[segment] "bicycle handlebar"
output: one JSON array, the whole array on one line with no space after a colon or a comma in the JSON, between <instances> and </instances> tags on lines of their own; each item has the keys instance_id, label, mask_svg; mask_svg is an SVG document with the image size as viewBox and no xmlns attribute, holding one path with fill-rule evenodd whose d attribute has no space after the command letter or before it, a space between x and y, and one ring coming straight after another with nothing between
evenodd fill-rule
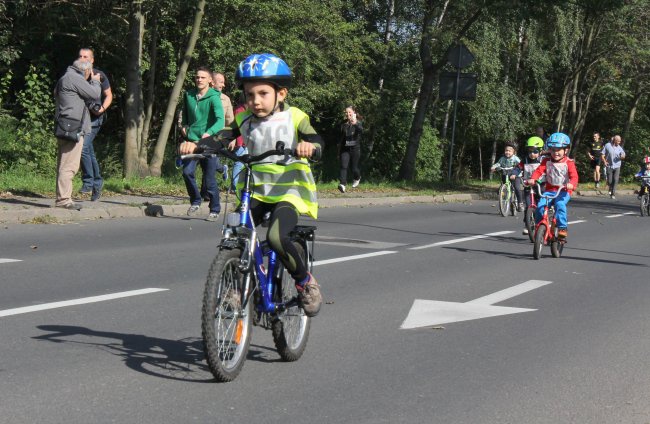
<instances>
[{"instance_id":1,"label":"bicycle handlebar","mask_svg":"<svg viewBox=\"0 0 650 424\"><path fill-rule=\"evenodd\" d=\"M542 194L541 190L541 186L538 182L535 184L538 193L540 197L543 197L549 199L554 199L558 197L562 190L566 190L567 186L563 185L558 189L554 196L546 195Z\"/></svg>"},{"instance_id":2,"label":"bicycle handlebar","mask_svg":"<svg viewBox=\"0 0 650 424\"><path fill-rule=\"evenodd\" d=\"M222 155L232 160L248 164L260 161L269 157L278 155L287 156L296 156L296 149L284 149L284 142L280 141L275 144L276 145L275 149L267 151L259 155L253 156L246 154L247 155L237 156L231 151L224 147L215 150L215 149L204 148L202 152L184 155L179 156L182 159L200 159L216 155ZM320 157L321 149L316 148L311 158L317 161Z\"/></svg>"}]
</instances>

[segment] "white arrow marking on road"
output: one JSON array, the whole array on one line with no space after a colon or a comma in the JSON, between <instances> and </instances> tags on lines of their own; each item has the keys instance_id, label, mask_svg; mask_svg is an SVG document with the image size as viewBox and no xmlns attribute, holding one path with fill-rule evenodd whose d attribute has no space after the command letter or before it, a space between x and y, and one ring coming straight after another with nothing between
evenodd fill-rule
<instances>
[{"instance_id":1,"label":"white arrow marking on road","mask_svg":"<svg viewBox=\"0 0 650 424\"><path fill-rule=\"evenodd\" d=\"M535 280L530 280L523 283L495 293L464 303L436 301L417 299L415 300L407 317L401 325L400 329L409 329L439 325L447 323L464 321L523 312L535 311L536 309L515 308L511 307L493 306L494 303L498 303L508 299L551 283L551 281Z\"/></svg>"},{"instance_id":2,"label":"white arrow marking on road","mask_svg":"<svg viewBox=\"0 0 650 424\"><path fill-rule=\"evenodd\" d=\"M5 263L16 262L20 262L21 260L14 259L10 259L0 258L0 263Z\"/></svg>"}]
</instances>

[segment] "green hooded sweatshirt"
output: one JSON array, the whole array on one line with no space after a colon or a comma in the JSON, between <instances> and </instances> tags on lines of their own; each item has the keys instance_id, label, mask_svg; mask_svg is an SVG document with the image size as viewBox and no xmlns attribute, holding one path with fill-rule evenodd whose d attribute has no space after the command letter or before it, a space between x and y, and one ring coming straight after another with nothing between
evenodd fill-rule
<instances>
[{"instance_id":1,"label":"green hooded sweatshirt","mask_svg":"<svg viewBox=\"0 0 650 424\"><path fill-rule=\"evenodd\" d=\"M197 100L197 89L191 89L186 91L183 97L183 103L182 124L187 130L187 139L191 141L199 141L205 133L213 135L223 128L225 120L223 107L220 98L220 93L212 88L209 88L205 95Z\"/></svg>"}]
</instances>

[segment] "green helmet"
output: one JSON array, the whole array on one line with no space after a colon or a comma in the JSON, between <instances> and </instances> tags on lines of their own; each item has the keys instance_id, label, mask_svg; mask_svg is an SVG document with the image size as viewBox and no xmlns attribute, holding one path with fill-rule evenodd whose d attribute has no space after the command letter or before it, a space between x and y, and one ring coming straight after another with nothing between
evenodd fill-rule
<instances>
[{"instance_id":1,"label":"green helmet","mask_svg":"<svg viewBox=\"0 0 650 424\"><path fill-rule=\"evenodd\" d=\"M532 147L543 148L544 144L544 142L541 138L537 136L533 136L528 139L526 145L528 147Z\"/></svg>"}]
</instances>

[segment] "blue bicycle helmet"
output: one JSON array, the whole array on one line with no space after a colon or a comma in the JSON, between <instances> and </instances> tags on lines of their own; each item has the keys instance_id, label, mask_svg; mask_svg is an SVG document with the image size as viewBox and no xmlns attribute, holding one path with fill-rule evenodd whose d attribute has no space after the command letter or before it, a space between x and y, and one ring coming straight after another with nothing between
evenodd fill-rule
<instances>
[{"instance_id":1,"label":"blue bicycle helmet","mask_svg":"<svg viewBox=\"0 0 650 424\"><path fill-rule=\"evenodd\" d=\"M566 134L557 132L559 133L553 133L547 140L546 144L548 148L565 148L569 147L570 143L570 138Z\"/></svg>"},{"instance_id":2,"label":"blue bicycle helmet","mask_svg":"<svg viewBox=\"0 0 650 424\"><path fill-rule=\"evenodd\" d=\"M235 79L241 89L244 82L259 81L270 82L281 88L290 88L292 80L292 72L284 60L272 54L267 53L253 54L249 56L240 63L236 72Z\"/></svg>"}]
</instances>

